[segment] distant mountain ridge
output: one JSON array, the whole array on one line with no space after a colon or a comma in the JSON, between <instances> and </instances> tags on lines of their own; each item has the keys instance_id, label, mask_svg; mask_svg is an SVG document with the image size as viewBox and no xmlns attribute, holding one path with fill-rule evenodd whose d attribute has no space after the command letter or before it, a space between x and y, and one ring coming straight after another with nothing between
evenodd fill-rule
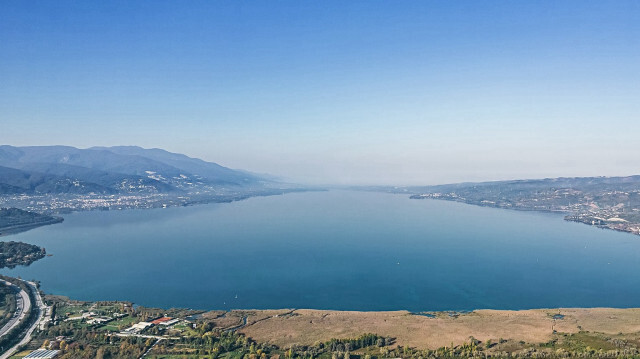
<instances>
[{"instance_id":1,"label":"distant mountain ridge","mask_svg":"<svg viewBox=\"0 0 640 359\"><path fill-rule=\"evenodd\" d=\"M213 162L207 162L203 160L189 157L183 154L172 153L162 149L152 148L154 149L146 149L136 146L116 146L112 147L94 147L90 149L105 150L121 155L138 156L160 162L189 173L215 182L224 183L235 183L237 184L250 182L258 178L243 171L230 169Z\"/></svg>"},{"instance_id":2,"label":"distant mountain ridge","mask_svg":"<svg viewBox=\"0 0 640 359\"><path fill-rule=\"evenodd\" d=\"M58 193L87 194L91 193L102 194L157 193L187 192L202 187L239 187L259 185L267 180L258 176L224 167L218 164L159 149L147 149L133 146L99 147L83 149L67 146L33 146L19 147L4 145L0 147L0 194L51 194Z\"/></svg>"}]
</instances>

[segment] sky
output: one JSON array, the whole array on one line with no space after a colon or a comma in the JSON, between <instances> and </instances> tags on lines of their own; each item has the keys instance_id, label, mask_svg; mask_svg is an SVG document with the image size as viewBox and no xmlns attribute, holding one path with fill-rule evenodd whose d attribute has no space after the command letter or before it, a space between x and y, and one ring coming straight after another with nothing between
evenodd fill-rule
<instances>
[{"instance_id":1,"label":"sky","mask_svg":"<svg viewBox=\"0 0 640 359\"><path fill-rule=\"evenodd\" d=\"M5 0L0 3L0 145L69 145L78 147L132 145L178 152L235 168L276 175L301 183L414 185L524 178L640 174L640 1L276 1L35 1Z\"/></svg>"}]
</instances>

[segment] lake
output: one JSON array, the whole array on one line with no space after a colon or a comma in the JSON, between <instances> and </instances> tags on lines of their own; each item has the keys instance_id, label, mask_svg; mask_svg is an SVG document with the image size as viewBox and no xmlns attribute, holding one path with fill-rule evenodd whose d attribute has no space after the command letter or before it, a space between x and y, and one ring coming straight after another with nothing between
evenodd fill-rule
<instances>
[{"instance_id":1,"label":"lake","mask_svg":"<svg viewBox=\"0 0 640 359\"><path fill-rule=\"evenodd\" d=\"M41 281L43 291L82 300L129 300L141 305L167 308L226 309L308 308L346 310L409 310L413 311L569 307L640 307L640 237L564 221L561 215L503 210L435 200L412 200L404 195L350 191L287 193L281 196L259 197L238 202L163 209L73 213L65 216L65 223L39 228L5 238L40 245L53 255L26 267L2 270L3 274Z\"/></svg>"}]
</instances>

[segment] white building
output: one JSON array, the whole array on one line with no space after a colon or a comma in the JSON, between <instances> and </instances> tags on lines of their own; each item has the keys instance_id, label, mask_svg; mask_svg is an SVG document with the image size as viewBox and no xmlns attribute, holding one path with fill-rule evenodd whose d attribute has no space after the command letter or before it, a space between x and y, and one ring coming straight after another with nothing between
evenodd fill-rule
<instances>
[{"instance_id":1,"label":"white building","mask_svg":"<svg viewBox=\"0 0 640 359\"><path fill-rule=\"evenodd\" d=\"M140 322L136 324L135 324L131 327L124 330L125 333L139 333L143 331L145 329L152 326L153 324L149 322Z\"/></svg>"},{"instance_id":2,"label":"white building","mask_svg":"<svg viewBox=\"0 0 640 359\"><path fill-rule=\"evenodd\" d=\"M33 351L26 356L25 355L24 359L33 358L42 358L47 359L54 358L58 355L59 351L57 350L38 349L34 351Z\"/></svg>"}]
</instances>

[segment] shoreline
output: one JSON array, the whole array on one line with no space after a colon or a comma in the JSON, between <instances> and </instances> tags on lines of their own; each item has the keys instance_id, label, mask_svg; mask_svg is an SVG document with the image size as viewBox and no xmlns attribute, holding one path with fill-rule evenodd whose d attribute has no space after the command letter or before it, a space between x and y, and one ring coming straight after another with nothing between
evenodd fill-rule
<instances>
[{"instance_id":1,"label":"shoreline","mask_svg":"<svg viewBox=\"0 0 640 359\"><path fill-rule=\"evenodd\" d=\"M606 224L593 224L588 222L587 220L575 219L577 215L570 211L564 210L541 209L529 208L521 208L500 206L484 203L479 203L443 197L432 197L415 194L409 197L410 199L421 200L427 199L460 203L474 206L517 211L526 212L533 212L560 215L564 215L563 220L568 222L579 223L606 230L612 230L617 232L626 233L634 235L640 235L640 230L626 227L613 227Z\"/></svg>"},{"instance_id":2,"label":"shoreline","mask_svg":"<svg viewBox=\"0 0 640 359\"><path fill-rule=\"evenodd\" d=\"M45 226L56 224L64 222L64 218L60 217L53 217L54 219L38 223L27 223L19 225L9 226L0 228L0 237L3 237L23 232L40 227Z\"/></svg>"},{"instance_id":3,"label":"shoreline","mask_svg":"<svg viewBox=\"0 0 640 359\"><path fill-rule=\"evenodd\" d=\"M102 207L98 206L85 208L72 208L66 207L54 209L40 209L28 208L23 210L52 213L53 220L40 223L30 223L0 228L0 237L2 237L24 232L40 227L64 222L64 218L58 215L69 214L80 212L109 211L140 210L159 209L187 207L211 204L217 204L232 203L253 198L283 195L293 193L323 191L325 189L314 189L294 188L292 189L284 189L276 191L268 191L257 193L248 193L243 195L212 197L179 202L175 201L177 197L167 197L165 202L160 199L156 199L143 205L139 204L135 205L113 205L113 207Z\"/></svg>"},{"instance_id":4,"label":"shoreline","mask_svg":"<svg viewBox=\"0 0 640 359\"><path fill-rule=\"evenodd\" d=\"M529 344L546 342L559 333L574 334L585 332L616 334L630 334L640 332L640 306L624 308L608 307L568 307L521 309L489 309L424 311L416 312L405 310L364 311L303 308L206 310L180 307L163 308L140 305L126 300L106 300L84 301L53 294L45 294L45 298L60 298L70 302L87 303L112 302L127 303L135 308L164 311L184 310L194 312L196 317L211 321L221 330L241 333L255 340L283 347L294 345L308 345L333 339L347 339L370 333L394 338L398 345L424 349L434 349L447 346L464 344L472 337L482 341L504 339L511 341L523 341Z\"/></svg>"},{"instance_id":5,"label":"shoreline","mask_svg":"<svg viewBox=\"0 0 640 359\"><path fill-rule=\"evenodd\" d=\"M612 344L624 341L637 340L640 329L640 307L624 308L595 307L589 308L557 308L506 310L482 309L470 311L450 311L410 312L405 310L389 311L345 311L306 309L222 310L202 311L189 309L140 307L126 301L79 301L56 295L44 295L45 301L78 308L86 308L81 313L101 305L128 308L135 312L183 318L187 318L194 326L208 323L220 333L238 334L253 341L285 350L289 348L303 348L336 340L350 340L370 334L391 339L388 349L403 348L412 348L416 350L439 350L443 348L460 348L475 340L484 344L486 354L496 355L504 352L519 353L534 348L544 349L549 342L563 347L575 342L583 343L596 341L601 347L607 348ZM146 316L134 316L136 322L145 320ZM121 328L110 335L124 335ZM99 324L92 330L99 330L104 324Z\"/></svg>"}]
</instances>

